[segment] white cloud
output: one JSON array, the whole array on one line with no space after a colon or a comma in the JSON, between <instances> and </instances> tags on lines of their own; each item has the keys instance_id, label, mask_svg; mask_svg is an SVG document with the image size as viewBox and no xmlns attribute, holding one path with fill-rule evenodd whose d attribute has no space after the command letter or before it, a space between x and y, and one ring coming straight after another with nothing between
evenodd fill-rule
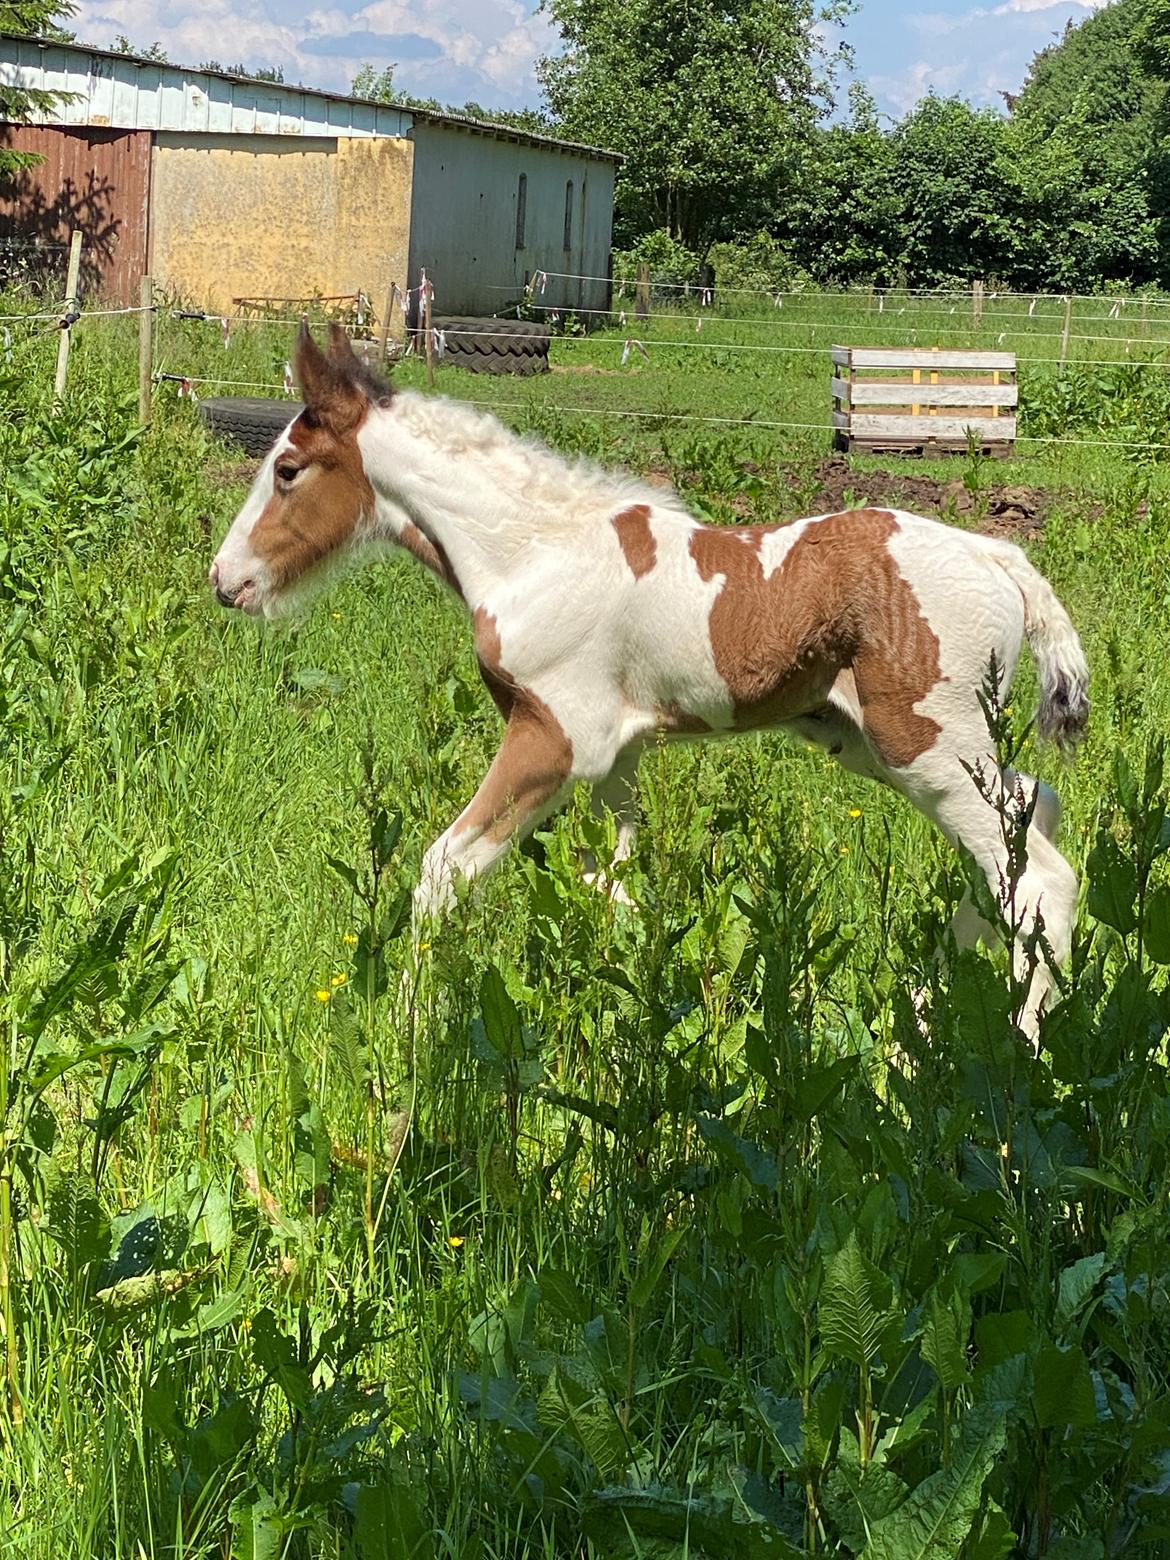
<instances>
[{"instance_id":1,"label":"white cloud","mask_svg":"<svg viewBox=\"0 0 1170 1560\"><path fill-rule=\"evenodd\" d=\"M956 64L945 64L919 60L897 75L875 75L870 78L869 84L876 97L893 106L900 114L906 112L931 91L944 95L956 92L963 67Z\"/></svg>"},{"instance_id":2,"label":"white cloud","mask_svg":"<svg viewBox=\"0 0 1170 1560\"><path fill-rule=\"evenodd\" d=\"M941 94L958 93L980 106L1003 107L1003 95L1020 90L1034 55L1058 39L1068 21L1079 23L1109 0L1003 0L993 8L981 6L966 10L918 12L900 17L901 27L891 25L893 18L886 16L878 26L878 11L886 9L891 0L869 0L859 18L862 40L856 50L856 72L869 82L881 108L897 116L905 113L930 89ZM897 56L908 30L914 37L910 64Z\"/></svg>"},{"instance_id":3,"label":"white cloud","mask_svg":"<svg viewBox=\"0 0 1170 1560\"><path fill-rule=\"evenodd\" d=\"M394 81L403 91L457 103L473 97L489 107L536 106L540 97L534 69L536 58L554 48L557 36L546 15L521 0L373 0L367 5L311 7L263 0L80 0L72 26L81 40L108 47L120 32L140 51L157 41L178 64L195 65L207 59L254 68L280 65L288 80L344 92L361 64L369 60L378 69L394 64Z\"/></svg>"}]
</instances>

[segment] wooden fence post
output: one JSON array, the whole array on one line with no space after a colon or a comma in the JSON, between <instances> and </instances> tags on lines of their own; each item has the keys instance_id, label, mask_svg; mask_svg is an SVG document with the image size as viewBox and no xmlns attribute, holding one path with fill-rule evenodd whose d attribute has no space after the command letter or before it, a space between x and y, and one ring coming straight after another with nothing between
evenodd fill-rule
<instances>
[{"instance_id":1,"label":"wooden fence post","mask_svg":"<svg viewBox=\"0 0 1170 1560\"><path fill-rule=\"evenodd\" d=\"M1071 321L1071 295L1064 298L1064 317L1059 362L1061 367L1065 366L1067 358L1069 344Z\"/></svg>"},{"instance_id":2,"label":"wooden fence post","mask_svg":"<svg viewBox=\"0 0 1170 1560\"><path fill-rule=\"evenodd\" d=\"M972 325L977 326L981 325L983 312L984 292L984 281L975 279L972 284Z\"/></svg>"},{"instance_id":3,"label":"wooden fence post","mask_svg":"<svg viewBox=\"0 0 1170 1560\"><path fill-rule=\"evenodd\" d=\"M82 237L81 230L74 230L71 236L64 309L66 316L77 311ZM63 397L66 384L68 363L70 352L72 325L61 327L54 387L54 403L59 404Z\"/></svg>"},{"instance_id":4,"label":"wooden fence post","mask_svg":"<svg viewBox=\"0 0 1170 1560\"><path fill-rule=\"evenodd\" d=\"M378 337L378 345L380 361L384 364L387 358L389 334L394 310L398 295L397 282L391 281L387 293L384 314Z\"/></svg>"},{"instance_id":5,"label":"wooden fence post","mask_svg":"<svg viewBox=\"0 0 1170 1560\"><path fill-rule=\"evenodd\" d=\"M648 264L643 263L638 266L637 275L635 313L638 318L647 317L649 313L650 299L650 268Z\"/></svg>"},{"instance_id":6,"label":"wooden fence post","mask_svg":"<svg viewBox=\"0 0 1170 1560\"><path fill-rule=\"evenodd\" d=\"M145 428L150 425L152 406L152 352L153 320L153 285L151 276L145 275L140 278L139 345L139 424Z\"/></svg>"}]
</instances>

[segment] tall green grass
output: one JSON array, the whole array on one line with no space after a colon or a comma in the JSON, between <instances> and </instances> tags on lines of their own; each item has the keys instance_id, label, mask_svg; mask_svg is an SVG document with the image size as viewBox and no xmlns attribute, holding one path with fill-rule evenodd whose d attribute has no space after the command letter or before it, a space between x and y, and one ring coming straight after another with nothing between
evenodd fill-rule
<instances>
[{"instance_id":1,"label":"tall green grass","mask_svg":"<svg viewBox=\"0 0 1170 1560\"><path fill-rule=\"evenodd\" d=\"M498 735L460 612L405 558L343 581L297 633L261 632L214 609L204 571L247 477L165 385L149 433L134 429L133 325L81 327L64 409L48 407L52 339L19 337L0 371L0 1003L7 1064L0 1072L0 1308L5 1336L0 1518L5 1554L25 1557L746 1555L1152 1557L1165 1553L1170 1510L1166 1023L1170 924L1164 779L1167 486L1161 464L1076 445L1000 464L943 462L982 503L993 478L1054 490L1037 557L1081 627L1094 672L1092 734L1074 771L1025 745L1024 759L1061 789L1067 851L1088 879L1068 991L1034 1060L1010 1023L1017 993L1001 956L934 959L963 871L917 816L809 750L769 737L646 757L643 830L627 879L638 910L615 906L580 883L578 855L612 850L612 827L579 801L504 867L415 961L403 912L422 850L477 784ZM828 362L650 346L649 366L486 386L440 366L441 391L521 404L505 414L567 449L669 474L714 519L781 519L807 507L825 437L606 416L617 409L823 422ZM276 378L288 344L254 333L225 351L211 327L164 324L160 352L183 373ZM621 332L552 349L556 366L613 366ZM1026 674L1009 720L1019 728L1030 697ZM700 334L757 331L711 317Z\"/></svg>"}]
</instances>

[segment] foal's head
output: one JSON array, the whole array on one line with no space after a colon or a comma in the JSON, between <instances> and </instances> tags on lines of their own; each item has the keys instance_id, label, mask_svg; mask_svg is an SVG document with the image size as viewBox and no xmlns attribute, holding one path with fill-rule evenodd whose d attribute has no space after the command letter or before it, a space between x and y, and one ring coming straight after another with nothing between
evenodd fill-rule
<instances>
[{"instance_id":1,"label":"foal's head","mask_svg":"<svg viewBox=\"0 0 1170 1560\"><path fill-rule=\"evenodd\" d=\"M358 361L342 328L331 325L328 351L323 353L303 324L294 359L305 408L276 440L210 568L210 581L221 604L256 614L277 615L296 587L339 558L373 526L375 495L364 468L358 436L372 408L389 406L391 391Z\"/></svg>"}]
</instances>

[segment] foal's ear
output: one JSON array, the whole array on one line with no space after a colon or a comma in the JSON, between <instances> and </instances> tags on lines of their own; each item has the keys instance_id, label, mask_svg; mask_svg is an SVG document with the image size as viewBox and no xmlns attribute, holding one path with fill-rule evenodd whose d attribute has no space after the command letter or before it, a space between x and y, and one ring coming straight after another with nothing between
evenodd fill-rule
<instances>
[{"instance_id":1,"label":"foal's ear","mask_svg":"<svg viewBox=\"0 0 1170 1560\"><path fill-rule=\"evenodd\" d=\"M340 369L350 372L360 369L361 364L353 350L350 337L343 327L332 321L329 326L329 338L327 350L328 359Z\"/></svg>"},{"instance_id":2,"label":"foal's ear","mask_svg":"<svg viewBox=\"0 0 1170 1560\"><path fill-rule=\"evenodd\" d=\"M368 405L367 397L352 375L351 364L357 364L346 340L349 362L339 362L336 355L336 344L331 335L329 355L323 353L313 337L307 322L302 321L295 352L296 375L307 410L321 423L337 436L352 430L362 420Z\"/></svg>"}]
</instances>

